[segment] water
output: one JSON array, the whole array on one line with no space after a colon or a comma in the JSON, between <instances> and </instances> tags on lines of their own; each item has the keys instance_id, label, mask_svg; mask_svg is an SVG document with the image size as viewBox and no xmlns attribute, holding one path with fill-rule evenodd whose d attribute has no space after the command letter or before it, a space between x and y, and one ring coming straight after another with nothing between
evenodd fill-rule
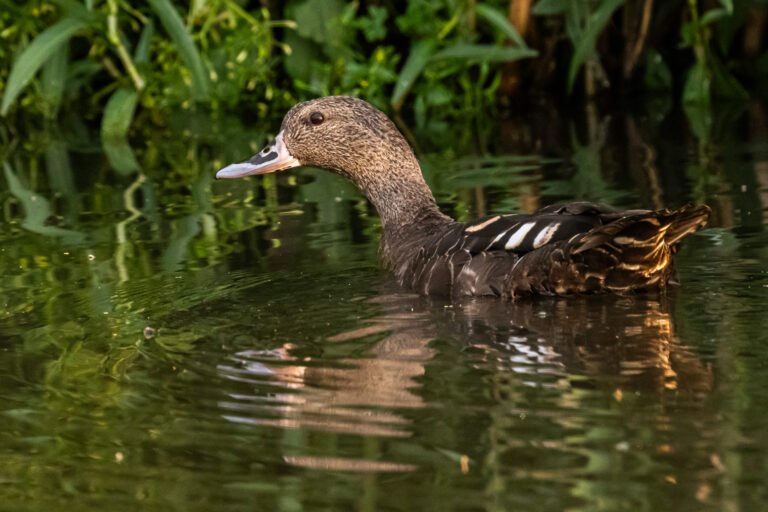
<instances>
[{"instance_id":1,"label":"water","mask_svg":"<svg viewBox=\"0 0 768 512\"><path fill-rule=\"evenodd\" d=\"M266 134L225 123L177 135L150 134L134 151L144 173L117 173L89 139L75 130L37 134L5 154L0 245L0 508L4 510L376 510L759 510L766 501L768 350L768 146L764 110L754 106L717 119L707 134L691 134L682 115L613 114L552 121L547 116L455 127L437 126L416 135L428 177L443 208L464 219L491 212L530 210L560 199L587 198L635 208L704 200L715 209L710 227L687 240L677 259L682 286L663 296L548 298L512 304L488 299L443 300L416 296L403 290L375 266L378 221L361 197L341 180L314 169L251 181L213 182L216 165L240 158L263 143Z\"/></svg>"}]
</instances>

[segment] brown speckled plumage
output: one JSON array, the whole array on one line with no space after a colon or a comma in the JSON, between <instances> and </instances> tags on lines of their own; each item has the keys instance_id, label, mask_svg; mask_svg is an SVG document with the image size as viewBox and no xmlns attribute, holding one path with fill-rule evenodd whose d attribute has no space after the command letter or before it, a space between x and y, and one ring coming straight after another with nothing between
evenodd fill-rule
<instances>
[{"instance_id":1,"label":"brown speckled plumage","mask_svg":"<svg viewBox=\"0 0 768 512\"><path fill-rule=\"evenodd\" d=\"M374 205L382 220L383 231L380 254L384 266L394 272L400 283L425 294L455 295L495 295L512 298L530 295L611 292L619 293L663 288L671 277L671 258L680 239L706 224L710 209L705 206L685 206L676 210L637 210L620 212L606 206L583 202L547 207L532 215L497 215L462 225L440 212L432 194L424 180L417 160L409 145L386 115L362 100L337 95L297 104L285 116L278 139L284 148L272 146L249 161L231 166L219 172L219 177L236 177L279 170L298 165L309 165L329 169L351 180ZM279 153L280 159L266 165L261 161Z\"/></svg>"}]
</instances>

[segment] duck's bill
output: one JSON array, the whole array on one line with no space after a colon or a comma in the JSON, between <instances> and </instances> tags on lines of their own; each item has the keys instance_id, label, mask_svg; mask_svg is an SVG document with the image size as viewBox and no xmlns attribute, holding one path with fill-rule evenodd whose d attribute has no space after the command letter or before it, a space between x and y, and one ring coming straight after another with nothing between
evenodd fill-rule
<instances>
[{"instance_id":1,"label":"duck's bill","mask_svg":"<svg viewBox=\"0 0 768 512\"><path fill-rule=\"evenodd\" d=\"M222 179L239 178L251 175L261 175L275 172L302 165L299 161L291 155L283 141L283 132L281 131L270 145L266 146L262 151L255 155L247 161L228 165L220 170L216 174L216 178Z\"/></svg>"}]
</instances>

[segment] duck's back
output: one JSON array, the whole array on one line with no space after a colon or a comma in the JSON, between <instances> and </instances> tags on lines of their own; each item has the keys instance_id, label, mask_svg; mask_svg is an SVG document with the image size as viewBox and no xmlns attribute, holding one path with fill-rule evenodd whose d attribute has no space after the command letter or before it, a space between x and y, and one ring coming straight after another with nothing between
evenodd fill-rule
<instances>
[{"instance_id":1,"label":"duck's back","mask_svg":"<svg viewBox=\"0 0 768 512\"><path fill-rule=\"evenodd\" d=\"M681 238L702 226L709 216L709 208L688 206L675 210L637 210L620 212L603 205L579 202L545 208L532 215L495 215L466 224L446 221L442 218L428 219L386 237L383 249L385 262L395 273L401 283L424 294L461 296L472 295L499 295L511 298L532 294L551 294L592 293L604 291L625 292L665 286L671 274L671 256Z\"/></svg>"}]
</instances>

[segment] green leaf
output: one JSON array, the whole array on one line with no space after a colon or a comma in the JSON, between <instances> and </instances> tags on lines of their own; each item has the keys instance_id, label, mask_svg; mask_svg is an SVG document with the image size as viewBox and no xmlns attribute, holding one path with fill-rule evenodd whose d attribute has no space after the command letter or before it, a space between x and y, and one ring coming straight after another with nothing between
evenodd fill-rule
<instances>
[{"instance_id":1,"label":"green leaf","mask_svg":"<svg viewBox=\"0 0 768 512\"><path fill-rule=\"evenodd\" d=\"M432 57L432 60L451 59L461 59L473 61L490 62L506 62L535 57L538 53L534 50L526 48L506 47L487 45L457 43L438 52Z\"/></svg>"},{"instance_id":2,"label":"green leaf","mask_svg":"<svg viewBox=\"0 0 768 512\"><path fill-rule=\"evenodd\" d=\"M540 16L555 15L564 13L568 7L568 0L541 0L533 7L532 12L535 15Z\"/></svg>"},{"instance_id":3,"label":"green leaf","mask_svg":"<svg viewBox=\"0 0 768 512\"><path fill-rule=\"evenodd\" d=\"M296 6L295 11L295 15L297 26L297 31L301 36L321 44L328 44L333 42L338 35L334 29L333 25L337 25L344 9L344 3L339 0L306 0L301 4Z\"/></svg>"},{"instance_id":4,"label":"green leaf","mask_svg":"<svg viewBox=\"0 0 768 512\"><path fill-rule=\"evenodd\" d=\"M625 0L604 0L599 6L596 11L589 16L587 26L578 39L574 43L574 53L569 67L568 82L568 90L571 91L577 74L584 63L594 54L598 38L604 29L614 12L623 4Z\"/></svg>"},{"instance_id":5,"label":"green leaf","mask_svg":"<svg viewBox=\"0 0 768 512\"><path fill-rule=\"evenodd\" d=\"M195 100L207 100L209 93L209 81L200 56L195 46L191 36L178 13L169 0L149 0L150 5L157 15L176 46L191 75L192 85L192 95Z\"/></svg>"},{"instance_id":6,"label":"green leaf","mask_svg":"<svg viewBox=\"0 0 768 512\"><path fill-rule=\"evenodd\" d=\"M687 22L682 25L680 33L680 48L685 48L692 47L696 43L697 33L697 26L692 22Z\"/></svg>"},{"instance_id":7,"label":"green leaf","mask_svg":"<svg viewBox=\"0 0 768 512\"><path fill-rule=\"evenodd\" d=\"M327 56L333 59L351 57L351 47L350 43L354 30L344 25L343 20L345 13L345 3L340 0L305 0L302 4L297 4L294 11L295 19L297 25L296 30L299 35L320 45ZM350 3L350 7L355 5Z\"/></svg>"},{"instance_id":8,"label":"green leaf","mask_svg":"<svg viewBox=\"0 0 768 512\"><path fill-rule=\"evenodd\" d=\"M52 0L60 9L61 18L77 17L83 19L92 18L91 7L85 6L81 0Z\"/></svg>"},{"instance_id":9,"label":"green leaf","mask_svg":"<svg viewBox=\"0 0 768 512\"><path fill-rule=\"evenodd\" d=\"M128 175L141 170L132 149L126 140L126 136L134 115L139 95L134 89L122 88L115 91L108 100L102 120L101 131L102 147L112 167L121 175Z\"/></svg>"},{"instance_id":10,"label":"green leaf","mask_svg":"<svg viewBox=\"0 0 768 512\"><path fill-rule=\"evenodd\" d=\"M106 105L101 127L101 134L102 140L110 140L123 139L126 135L133 117L138 98L138 93L134 90L126 88L120 88L113 93Z\"/></svg>"},{"instance_id":11,"label":"green leaf","mask_svg":"<svg viewBox=\"0 0 768 512\"><path fill-rule=\"evenodd\" d=\"M129 175L140 170L140 166L135 157L133 150L125 139L115 141L111 140L104 141L102 147L112 168L122 175Z\"/></svg>"},{"instance_id":12,"label":"green leaf","mask_svg":"<svg viewBox=\"0 0 768 512\"><path fill-rule=\"evenodd\" d=\"M17 58L10 73L0 107L0 115L5 115L16 98L41 67L63 44L67 43L72 36L88 25L83 19L71 17L62 19L39 34Z\"/></svg>"},{"instance_id":13,"label":"green leaf","mask_svg":"<svg viewBox=\"0 0 768 512\"><path fill-rule=\"evenodd\" d=\"M68 70L69 52L69 48L67 44L62 44L49 60L43 65L41 81L41 94L52 110L48 113L54 118L60 106L63 95Z\"/></svg>"},{"instance_id":14,"label":"green leaf","mask_svg":"<svg viewBox=\"0 0 768 512\"><path fill-rule=\"evenodd\" d=\"M686 103L683 107L690 128L696 138L706 141L710 139L710 133L713 122L712 117L712 112L709 104L701 103Z\"/></svg>"},{"instance_id":15,"label":"green leaf","mask_svg":"<svg viewBox=\"0 0 768 512\"><path fill-rule=\"evenodd\" d=\"M527 44L526 43L517 30L510 22L508 18L500 11L485 4L477 4L474 11L481 17L493 25L517 45L520 47L527 48Z\"/></svg>"},{"instance_id":16,"label":"green leaf","mask_svg":"<svg viewBox=\"0 0 768 512\"><path fill-rule=\"evenodd\" d=\"M101 129L102 147L112 167L120 174L128 175L141 169L126 138L127 133L133 118L138 99L138 92L132 89L122 88L114 92L107 103L102 121Z\"/></svg>"},{"instance_id":17,"label":"green leaf","mask_svg":"<svg viewBox=\"0 0 768 512\"><path fill-rule=\"evenodd\" d=\"M730 13L725 9L719 8L721 9L711 9L705 12L700 19L700 25L705 26L713 23L717 21L730 15Z\"/></svg>"},{"instance_id":18,"label":"green leaf","mask_svg":"<svg viewBox=\"0 0 768 512\"><path fill-rule=\"evenodd\" d=\"M154 23L151 19L145 26L142 31L135 49L133 59L136 64L146 63L149 59L149 53L150 43L155 31L155 27Z\"/></svg>"},{"instance_id":19,"label":"green leaf","mask_svg":"<svg viewBox=\"0 0 768 512\"><path fill-rule=\"evenodd\" d=\"M433 40L424 40L415 43L400 73L391 98L391 104L396 111L400 110L404 99L430 59L434 51L435 43Z\"/></svg>"},{"instance_id":20,"label":"green leaf","mask_svg":"<svg viewBox=\"0 0 768 512\"><path fill-rule=\"evenodd\" d=\"M386 37L386 21L388 17L388 12L386 8L378 6L370 6L368 9L368 15L364 17L360 18L358 25L364 33L365 37L368 42L374 42L382 40Z\"/></svg>"},{"instance_id":21,"label":"green leaf","mask_svg":"<svg viewBox=\"0 0 768 512\"><path fill-rule=\"evenodd\" d=\"M710 89L711 81L704 64L701 62L696 62L689 72L684 86L683 95L683 103L688 104L709 105L710 101Z\"/></svg>"}]
</instances>

